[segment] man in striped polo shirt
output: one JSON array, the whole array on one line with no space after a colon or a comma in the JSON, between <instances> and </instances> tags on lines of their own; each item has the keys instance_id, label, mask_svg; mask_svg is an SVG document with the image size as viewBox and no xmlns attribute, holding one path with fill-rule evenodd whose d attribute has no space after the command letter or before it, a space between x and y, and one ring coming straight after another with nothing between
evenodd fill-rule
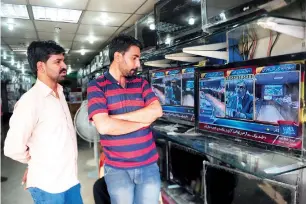
<instances>
[{"instance_id":1,"label":"man in striped polo shirt","mask_svg":"<svg viewBox=\"0 0 306 204\"><path fill-rule=\"evenodd\" d=\"M158 100L147 81L139 77L135 76L140 65L140 55L141 43L132 37L122 35L113 39L109 47L109 55L111 63L109 70L97 79L90 82L87 90L88 96L88 109L89 119L94 121L95 126L100 134L100 141L106 156L105 167L105 177L112 204L154 204L158 203L160 188L160 178L159 169L157 165L158 155L150 127L150 124L158 118L162 116L162 109Z\"/></svg>"}]
</instances>

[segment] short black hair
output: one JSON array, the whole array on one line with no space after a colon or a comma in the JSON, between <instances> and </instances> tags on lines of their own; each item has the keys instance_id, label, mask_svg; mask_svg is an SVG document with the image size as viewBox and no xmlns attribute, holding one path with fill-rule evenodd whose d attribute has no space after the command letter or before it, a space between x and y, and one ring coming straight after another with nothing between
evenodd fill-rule
<instances>
[{"instance_id":1,"label":"short black hair","mask_svg":"<svg viewBox=\"0 0 306 204\"><path fill-rule=\"evenodd\" d=\"M116 37L110 42L109 49L109 55L110 63L112 63L114 59L114 54L115 52L119 52L123 54L132 46L136 46L142 49L142 45L141 42L134 38L130 36L126 35L120 35Z\"/></svg>"},{"instance_id":2,"label":"short black hair","mask_svg":"<svg viewBox=\"0 0 306 204\"><path fill-rule=\"evenodd\" d=\"M65 49L56 43L56 42L50 40L48 41L33 41L29 46L27 50L27 54L29 65L32 71L35 76L37 75L37 62L41 61L42 62L47 62L50 57L50 55L57 54L65 54Z\"/></svg>"}]
</instances>

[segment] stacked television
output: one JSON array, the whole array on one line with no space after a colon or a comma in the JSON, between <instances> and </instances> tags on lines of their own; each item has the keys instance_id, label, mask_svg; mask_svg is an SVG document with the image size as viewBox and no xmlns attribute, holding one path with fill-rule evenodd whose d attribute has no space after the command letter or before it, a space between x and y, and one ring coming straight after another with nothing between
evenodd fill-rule
<instances>
[{"instance_id":1,"label":"stacked television","mask_svg":"<svg viewBox=\"0 0 306 204\"><path fill-rule=\"evenodd\" d=\"M194 126L195 117L194 116L194 75L195 67L185 67L183 68L172 68L154 71L151 75L151 82L152 88L155 93L158 97L162 105L164 114L163 118L169 121L181 124L186 125Z\"/></svg>"}]
</instances>

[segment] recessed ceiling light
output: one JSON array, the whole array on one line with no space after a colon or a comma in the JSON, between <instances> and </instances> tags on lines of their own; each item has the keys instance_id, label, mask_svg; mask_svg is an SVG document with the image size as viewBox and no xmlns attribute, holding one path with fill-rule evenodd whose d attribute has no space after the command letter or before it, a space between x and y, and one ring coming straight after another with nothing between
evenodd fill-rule
<instances>
[{"instance_id":1,"label":"recessed ceiling light","mask_svg":"<svg viewBox=\"0 0 306 204\"><path fill-rule=\"evenodd\" d=\"M195 21L196 20L192 17L191 16L188 20L188 24L190 25L194 25Z\"/></svg>"},{"instance_id":2,"label":"recessed ceiling light","mask_svg":"<svg viewBox=\"0 0 306 204\"><path fill-rule=\"evenodd\" d=\"M1 12L1 17L15 18L28 19L29 19L29 16L26 5L19 5L9 4L1 3L1 9L0 14Z\"/></svg>"},{"instance_id":3,"label":"recessed ceiling light","mask_svg":"<svg viewBox=\"0 0 306 204\"><path fill-rule=\"evenodd\" d=\"M170 45L171 43L171 39L168 37L167 39L166 37L165 44Z\"/></svg>"},{"instance_id":4,"label":"recessed ceiling light","mask_svg":"<svg viewBox=\"0 0 306 204\"><path fill-rule=\"evenodd\" d=\"M101 24L106 25L108 23L110 23L108 22L112 19L105 13L102 13L99 19L99 22L100 20Z\"/></svg>"},{"instance_id":5,"label":"recessed ceiling light","mask_svg":"<svg viewBox=\"0 0 306 204\"><path fill-rule=\"evenodd\" d=\"M6 60L7 58L7 56L6 51L3 51L3 59Z\"/></svg>"},{"instance_id":6,"label":"recessed ceiling light","mask_svg":"<svg viewBox=\"0 0 306 204\"><path fill-rule=\"evenodd\" d=\"M91 44L95 43L93 42L97 40L96 39L94 36L90 36L86 39L88 40L90 44Z\"/></svg>"},{"instance_id":7,"label":"recessed ceiling light","mask_svg":"<svg viewBox=\"0 0 306 204\"><path fill-rule=\"evenodd\" d=\"M81 55L85 55L85 50L83 49L80 50Z\"/></svg>"},{"instance_id":8,"label":"recessed ceiling light","mask_svg":"<svg viewBox=\"0 0 306 204\"><path fill-rule=\"evenodd\" d=\"M156 28L154 23L153 23L149 25L150 30L155 30L155 28Z\"/></svg>"},{"instance_id":9,"label":"recessed ceiling light","mask_svg":"<svg viewBox=\"0 0 306 204\"><path fill-rule=\"evenodd\" d=\"M34 6L32 7L33 9L34 19L37 20L53 21L60 22L76 23L78 22L82 12L81 10L62 9L58 8L42 7L38 6Z\"/></svg>"}]
</instances>

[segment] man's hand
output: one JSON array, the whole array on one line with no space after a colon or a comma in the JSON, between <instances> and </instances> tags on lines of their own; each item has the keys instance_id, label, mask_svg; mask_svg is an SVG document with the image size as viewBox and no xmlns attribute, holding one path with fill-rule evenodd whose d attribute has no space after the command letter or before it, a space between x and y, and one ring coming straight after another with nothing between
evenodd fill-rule
<instances>
[{"instance_id":1,"label":"man's hand","mask_svg":"<svg viewBox=\"0 0 306 204\"><path fill-rule=\"evenodd\" d=\"M24 190L26 190L26 184L27 180L28 168L26 168L26 169L23 176L22 181L22 183L20 184L24 185Z\"/></svg>"}]
</instances>

